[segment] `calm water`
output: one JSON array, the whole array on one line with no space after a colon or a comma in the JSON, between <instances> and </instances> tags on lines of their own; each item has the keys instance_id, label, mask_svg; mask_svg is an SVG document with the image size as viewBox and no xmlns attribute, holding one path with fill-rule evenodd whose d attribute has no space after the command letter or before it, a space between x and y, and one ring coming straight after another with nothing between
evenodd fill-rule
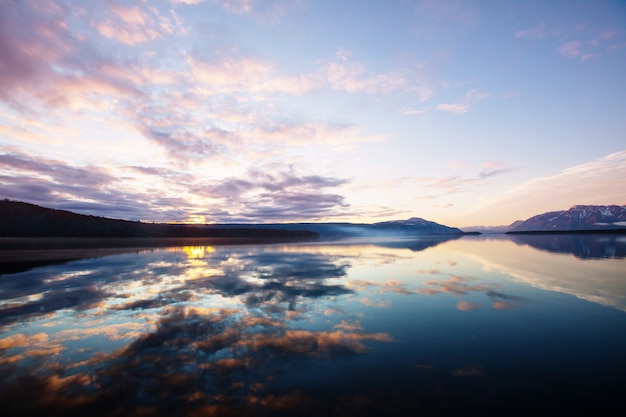
<instances>
[{"instance_id":1,"label":"calm water","mask_svg":"<svg viewBox=\"0 0 626 417\"><path fill-rule=\"evenodd\" d=\"M0 405L3 415L192 415L474 415L562 415L574 411L598 415L622 403L626 385L626 236L524 236L514 238L465 237L446 241L358 241L324 244L168 248L119 254L38 267L27 271L0 275Z\"/></svg>"}]
</instances>

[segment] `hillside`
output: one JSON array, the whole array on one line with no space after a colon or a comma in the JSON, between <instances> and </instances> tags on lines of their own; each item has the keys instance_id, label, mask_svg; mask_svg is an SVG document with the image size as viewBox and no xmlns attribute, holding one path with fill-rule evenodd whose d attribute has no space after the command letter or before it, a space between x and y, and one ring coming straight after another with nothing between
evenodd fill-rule
<instances>
[{"instance_id":1,"label":"hillside","mask_svg":"<svg viewBox=\"0 0 626 417\"><path fill-rule=\"evenodd\" d=\"M522 222L517 222L513 224L507 233L555 232L596 232L621 231L626 232L626 206L609 205L603 206L578 205L566 210L543 213L530 218Z\"/></svg>"},{"instance_id":2,"label":"hillside","mask_svg":"<svg viewBox=\"0 0 626 417\"><path fill-rule=\"evenodd\" d=\"M147 223L115 219L79 214L63 210L52 209L18 201L0 200L0 237L88 237L111 238L189 238L193 237L230 238L281 239L314 239L318 237L317 233L304 230L272 230L253 228L220 228L216 227L208 228L176 225Z\"/></svg>"}]
</instances>

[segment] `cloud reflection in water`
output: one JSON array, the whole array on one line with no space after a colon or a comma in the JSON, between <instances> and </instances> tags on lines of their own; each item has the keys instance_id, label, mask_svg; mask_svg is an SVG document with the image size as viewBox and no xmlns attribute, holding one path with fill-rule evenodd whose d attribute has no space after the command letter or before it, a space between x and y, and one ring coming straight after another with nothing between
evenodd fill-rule
<instances>
[{"instance_id":1,"label":"cloud reflection in water","mask_svg":"<svg viewBox=\"0 0 626 417\"><path fill-rule=\"evenodd\" d=\"M388 342L393 339L386 333L366 333L361 326L347 326L351 315L343 314L342 326L320 329L319 323L308 329L301 324L316 320L308 314L315 310L314 301L354 293L343 281L350 266L350 257L313 253L292 253L270 248L193 248L122 255L55 265L3 277L0 282L2 336L0 340L1 366L8 377L2 383L2 401L14 413L45 412L50 414L87 413L91 415L233 411L255 414L254 410L271 409L276 393L291 391L281 378L293 366L311 360L326 360L365 353L370 342ZM22 333L18 323L30 323ZM32 400L23 402L26 391Z\"/></svg>"},{"instance_id":2,"label":"cloud reflection in water","mask_svg":"<svg viewBox=\"0 0 626 417\"><path fill-rule=\"evenodd\" d=\"M540 289L532 291L487 268L469 249L479 249L470 241L455 240L444 244L467 252L448 250L441 244L420 252L402 242L391 245L308 245L175 248L81 260L0 277L0 402L11 415L289 415L368 415L422 413L456 415L471 406L500 412L505 404L526 404L526 393L538 389L557 399L569 398L573 390L606 400L622 380L607 371L626 368L619 360L626 341L614 328L625 330L622 311L593 310L576 299L558 304L542 300ZM576 310L582 309L585 319L600 313L606 326L586 325ZM497 248L537 259L537 254L513 244L509 248L499 244ZM564 340L572 354L562 355ZM571 377L566 381L559 377L565 371Z\"/></svg>"}]
</instances>

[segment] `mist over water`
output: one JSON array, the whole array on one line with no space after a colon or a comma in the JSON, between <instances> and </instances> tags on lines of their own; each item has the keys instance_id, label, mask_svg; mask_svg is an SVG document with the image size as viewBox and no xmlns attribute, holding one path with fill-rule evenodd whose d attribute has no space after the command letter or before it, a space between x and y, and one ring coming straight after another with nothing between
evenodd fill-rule
<instances>
[{"instance_id":1,"label":"mist over water","mask_svg":"<svg viewBox=\"0 0 626 417\"><path fill-rule=\"evenodd\" d=\"M623 240L586 237L582 243L565 235L548 241L511 239L503 236L408 239L382 239L265 246L175 247L87 258L0 275L0 404L11 415L378 415L417 413L432 415L486 414L493 415L555 415L571 412L602 412L618 404L626 382L626 265Z\"/></svg>"}]
</instances>

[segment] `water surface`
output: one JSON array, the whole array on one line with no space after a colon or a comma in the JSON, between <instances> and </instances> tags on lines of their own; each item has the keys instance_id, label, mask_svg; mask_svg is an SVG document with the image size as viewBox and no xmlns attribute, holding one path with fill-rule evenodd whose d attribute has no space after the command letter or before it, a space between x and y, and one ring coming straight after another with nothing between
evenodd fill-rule
<instances>
[{"instance_id":1,"label":"water surface","mask_svg":"<svg viewBox=\"0 0 626 417\"><path fill-rule=\"evenodd\" d=\"M620 404L626 384L626 238L618 236L585 236L515 237L357 241L329 243L254 246L193 246L134 251L35 267L26 271L0 275L0 405L11 415L370 415L468 415L478 413L496 415L560 415L576 411L596 414Z\"/></svg>"}]
</instances>

